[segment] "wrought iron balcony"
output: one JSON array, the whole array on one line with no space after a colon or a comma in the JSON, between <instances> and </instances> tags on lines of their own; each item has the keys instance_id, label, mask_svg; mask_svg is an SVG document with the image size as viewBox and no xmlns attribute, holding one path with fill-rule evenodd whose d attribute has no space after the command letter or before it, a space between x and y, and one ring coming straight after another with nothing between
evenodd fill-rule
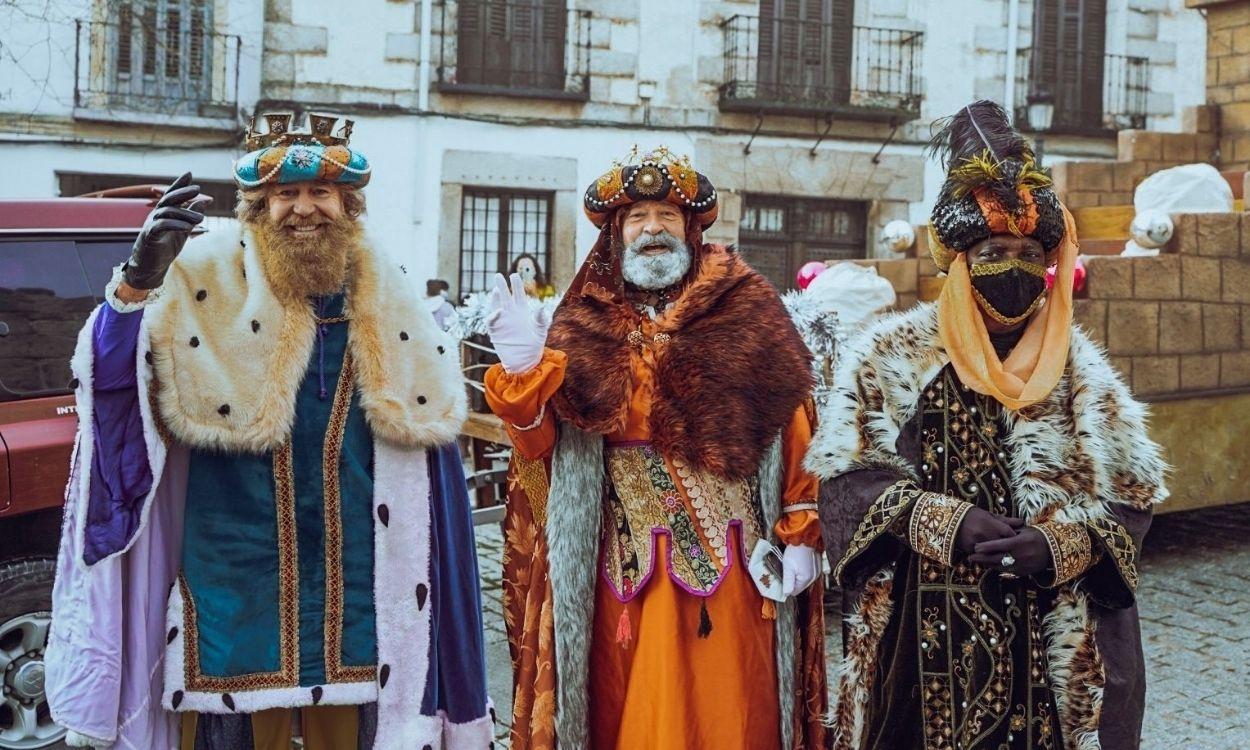
<instances>
[{"instance_id":1,"label":"wrought iron balcony","mask_svg":"<svg viewBox=\"0 0 1250 750\"><path fill-rule=\"evenodd\" d=\"M1143 129L1146 124L1149 83L1149 58L1105 53L1101 70L1082 76L1039 64L1032 48L1019 49L1016 70L1016 123L1025 131L1037 131L1028 121L1028 103L1031 97L1046 97L1055 104L1052 124L1045 132L1059 134L1101 136L1125 129ZM1060 61L1056 55L1056 64L1076 64L1071 58Z\"/></svg>"},{"instance_id":2,"label":"wrought iron balcony","mask_svg":"<svg viewBox=\"0 0 1250 750\"><path fill-rule=\"evenodd\" d=\"M438 91L587 101L590 93L590 11L568 10L565 0L443 0L439 5L435 30L439 37L436 82Z\"/></svg>"},{"instance_id":3,"label":"wrought iron balcony","mask_svg":"<svg viewBox=\"0 0 1250 750\"><path fill-rule=\"evenodd\" d=\"M735 15L723 22L725 75L720 94L720 109L724 111L766 112L801 115L834 115L862 119L901 122L918 118L922 96L919 77L923 32L854 26L801 20Z\"/></svg>"},{"instance_id":4,"label":"wrought iron balcony","mask_svg":"<svg viewBox=\"0 0 1250 750\"><path fill-rule=\"evenodd\" d=\"M77 40L75 59L75 108L102 113L147 113L227 121L233 126L238 114L237 99L241 39L236 35L211 32L201 15L168 11L157 16L152 5L121 5L113 20L105 22L76 20Z\"/></svg>"}]
</instances>

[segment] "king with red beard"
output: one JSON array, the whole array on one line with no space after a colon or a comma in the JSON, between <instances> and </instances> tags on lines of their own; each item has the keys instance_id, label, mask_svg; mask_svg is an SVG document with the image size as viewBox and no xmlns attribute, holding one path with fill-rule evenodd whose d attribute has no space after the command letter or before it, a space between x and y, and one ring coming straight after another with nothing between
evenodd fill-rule
<instances>
[{"instance_id":1,"label":"king with red beard","mask_svg":"<svg viewBox=\"0 0 1250 750\"><path fill-rule=\"evenodd\" d=\"M249 152L235 163L239 222L189 240L205 201L186 174L160 200L82 334L74 361L80 423L54 595L55 618L47 652L47 691L54 718L68 729L71 746L286 750L291 742L293 710L299 711L305 749L330 750L486 747L493 735L486 689L477 571L465 478L455 441L467 410L456 345L438 327L399 266L373 247L359 223L371 166L348 142L352 121L334 134L335 118L312 115L310 132L292 132L290 115L267 115L267 132L248 131Z\"/></svg>"}]
</instances>

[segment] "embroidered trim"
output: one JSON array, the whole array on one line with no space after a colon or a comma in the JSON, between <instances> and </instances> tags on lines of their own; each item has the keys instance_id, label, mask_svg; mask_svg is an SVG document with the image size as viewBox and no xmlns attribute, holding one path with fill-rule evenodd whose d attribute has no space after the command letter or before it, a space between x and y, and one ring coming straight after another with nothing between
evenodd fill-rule
<instances>
[{"instance_id":1,"label":"embroidered trim","mask_svg":"<svg viewBox=\"0 0 1250 750\"><path fill-rule=\"evenodd\" d=\"M542 459L532 460L523 458L514 452L513 481L519 484L529 503L533 520L537 527L545 529L547 502L550 489L545 463Z\"/></svg>"},{"instance_id":2,"label":"embroidered trim","mask_svg":"<svg viewBox=\"0 0 1250 750\"><path fill-rule=\"evenodd\" d=\"M704 537L712 548L722 569L727 565L728 523L731 519L729 514L717 512L713 506L718 498L710 496L708 488L703 485L702 478L683 462L677 459L672 459L672 464L698 519Z\"/></svg>"},{"instance_id":3,"label":"embroidered trim","mask_svg":"<svg viewBox=\"0 0 1250 750\"><path fill-rule=\"evenodd\" d=\"M1139 579L1136 562L1137 556L1136 546L1131 536L1122 525L1110 518L1102 517L1085 521L1086 527L1093 532L1112 557L1122 579L1132 592L1136 591Z\"/></svg>"},{"instance_id":4,"label":"embroidered trim","mask_svg":"<svg viewBox=\"0 0 1250 750\"><path fill-rule=\"evenodd\" d=\"M299 670L299 617L298 584L299 576L296 546L294 482L291 446L289 439L273 453L277 531L279 594L279 667L278 671L230 676L203 675L200 670L198 628L194 600L183 576L178 579L184 602L184 677L187 690L227 692L298 686Z\"/></svg>"},{"instance_id":5,"label":"embroidered trim","mask_svg":"<svg viewBox=\"0 0 1250 750\"><path fill-rule=\"evenodd\" d=\"M842 574L846 565L865 550L876 538L889 529L924 493L916 487L912 480L906 479L889 486L872 504L854 534L843 557L839 560L833 571L835 581L842 585Z\"/></svg>"},{"instance_id":6,"label":"embroidered trim","mask_svg":"<svg viewBox=\"0 0 1250 750\"><path fill-rule=\"evenodd\" d=\"M972 292L982 311L998 322L1005 325L1014 325L1023 321L1030 317L1046 299L1047 295L1041 293L1022 314L1012 317L1005 316L997 310L992 305L974 285Z\"/></svg>"},{"instance_id":7,"label":"embroidered trim","mask_svg":"<svg viewBox=\"0 0 1250 750\"><path fill-rule=\"evenodd\" d=\"M1086 571L1092 560L1092 542L1083 523L1050 520L1039 524L1030 525L1042 533L1047 542L1054 565L1054 579L1050 586L1057 586L1072 580Z\"/></svg>"},{"instance_id":8,"label":"embroidered trim","mask_svg":"<svg viewBox=\"0 0 1250 750\"><path fill-rule=\"evenodd\" d=\"M908 544L918 553L948 567L953 561L958 530L964 516L975 506L940 493L925 492L916 502L911 514L908 530Z\"/></svg>"},{"instance_id":9,"label":"embroidered trim","mask_svg":"<svg viewBox=\"0 0 1250 750\"><path fill-rule=\"evenodd\" d=\"M809 510L815 511L819 509L818 503L814 502L802 502L784 506L781 510L786 513L791 512Z\"/></svg>"},{"instance_id":10,"label":"embroidered trim","mask_svg":"<svg viewBox=\"0 0 1250 750\"><path fill-rule=\"evenodd\" d=\"M511 429L517 432L527 432L538 428L542 424L546 411L546 405L545 401L541 406L537 416L531 424L523 427L514 425L510 425Z\"/></svg>"},{"instance_id":11,"label":"embroidered trim","mask_svg":"<svg viewBox=\"0 0 1250 750\"><path fill-rule=\"evenodd\" d=\"M376 665L348 666L342 663L342 645L344 622L344 590L342 553L343 533L341 509L340 464L346 424L355 382L354 361L348 351L344 357L332 404L323 447L324 525L325 584L324 615L324 659L327 683L373 681L376 676Z\"/></svg>"}]
</instances>

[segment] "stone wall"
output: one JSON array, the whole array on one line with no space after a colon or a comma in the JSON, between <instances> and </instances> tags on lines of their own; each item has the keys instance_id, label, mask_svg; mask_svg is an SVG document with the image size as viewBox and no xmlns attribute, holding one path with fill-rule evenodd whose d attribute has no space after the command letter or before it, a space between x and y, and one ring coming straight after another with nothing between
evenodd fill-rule
<instances>
[{"instance_id":1,"label":"stone wall","mask_svg":"<svg viewBox=\"0 0 1250 750\"><path fill-rule=\"evenodd\" d=\"M1188 7L1201 9L1206 13L1207 27L1207 62L1206 79L1207 101L1219 109L1220 147L1222 164L1225 169L1250 169L1250 0L1187 0Z\"/></svg>"}]
</instances>

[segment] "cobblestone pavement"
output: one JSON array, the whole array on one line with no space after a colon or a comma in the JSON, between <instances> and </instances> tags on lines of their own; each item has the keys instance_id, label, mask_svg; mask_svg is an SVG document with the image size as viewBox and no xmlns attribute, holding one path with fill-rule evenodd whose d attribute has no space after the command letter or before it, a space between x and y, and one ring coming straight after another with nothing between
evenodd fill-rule
<instances>
[{"instance_id":1,"label":"cobblestone pavement","mask_svg":"<svg viewBox=\"0 0 1250 750\"><path fill-rule=\"evenodd\" d=\"M1142 578L1139 594L1148 685L1146 715L1142 750L1250 750L1250 504L1159 516L1155 521L1142 553ZM511 713L511 677L501 604L502 535L498 526L478 527L478 548L482 577L490 693L496 702L499 738L505 747ZM829 654L840 653L837 614L828 620Z\"/></svg>"}]
</instances>

